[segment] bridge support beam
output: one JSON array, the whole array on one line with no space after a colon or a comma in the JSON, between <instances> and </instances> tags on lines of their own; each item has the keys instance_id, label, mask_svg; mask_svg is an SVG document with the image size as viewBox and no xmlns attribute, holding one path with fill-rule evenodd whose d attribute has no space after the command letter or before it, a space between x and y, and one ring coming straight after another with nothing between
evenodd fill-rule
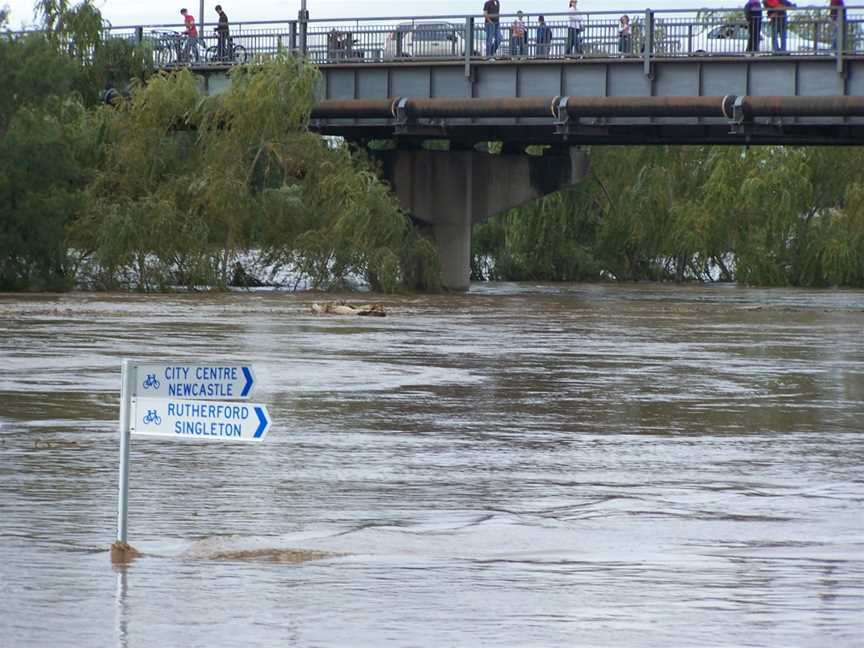
<instances>
[{"instance_id":1,"label":"bridge support beam","mask_svg":"<svg viewBox=\"0 0 864 648\"><path fill-rule=\"evenodd\" d=\"M384 177L392 186L402 206L419 222L431 226L439 250L444 288L451 290L468 290L470 283L471 238L472 225L489 217L578 182L587 174L587 155L577 147L566 147L556 152L541 156L505 153L497 155L471 150L432 151L399 149L375 152L375 156L382 161Z\"/></svg>"}]
</instances>

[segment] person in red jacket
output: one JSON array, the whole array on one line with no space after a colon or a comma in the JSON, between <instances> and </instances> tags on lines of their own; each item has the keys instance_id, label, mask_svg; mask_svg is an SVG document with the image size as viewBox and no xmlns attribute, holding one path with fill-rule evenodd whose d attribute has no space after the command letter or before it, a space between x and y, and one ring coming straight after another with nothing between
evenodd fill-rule
<instances>
[{"instance_id":1,"label":"person in red jacket","mask_svg":"<svg viewBox=\"0 0 864 648\"><path fill-rule=\"evenodd\" d=\"M786 11L787 7L795 6L787 0L762 0L767 12L767 16L771 22L772 48L775 52L785 52L787 44L787 18Z\"/></svg>"},{"instance_id":2,"label":"person in red jacket","mask_svg":"<svg viewBox=\"0 0 864 648\"><path fill-rule=\"evenodd\" d=\"M189 13L186 8L182 8L179 13L184 17L185 34L185 38L183 50L185 60L190 62L192 54L197 62L199 58L198 45L198 33L195 21L194 16Z\"/></svg>"}]
</instances>

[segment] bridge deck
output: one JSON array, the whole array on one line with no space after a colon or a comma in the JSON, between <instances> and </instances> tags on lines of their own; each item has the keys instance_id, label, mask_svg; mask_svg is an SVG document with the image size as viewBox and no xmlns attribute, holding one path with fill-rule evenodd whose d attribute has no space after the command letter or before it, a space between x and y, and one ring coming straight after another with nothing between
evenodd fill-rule
<instances>
[{"instance_id":1,"label":"bridge deck","mask_svg":"<svg viewBox=\"0 0 864 648\"><path fill-rule=\"evenodd\" d=\"M477 55L490 48L490 34L478 16L440 16L313 21L232 27L232 37L260 60L280 48L298 51L318 63L323 77L318 93L321 100L371 100L391 98L507 98L559 96L586 97L677 97L734 96L827 97L864 96L864 7L850 7L841 13L805 8L788 11L786 48L772 39L779 25L763 16L760 52L750 52L749 24L740 10L694 11L646 11L633 14L631 37L624 42L618 39L618 11L580 14L577 18L584 27L574 48L570 14L547 14L546 21L555 31L547 49L538 37L539 16L522 16L528 30L522 44L513 39L515 16L501 16L502 39L491 61ZM441 137L469 142L492 139L529 143L584 142L740 142L859 143L864 140L864 117L854 115L761 117L732 128L724 118L667 116L623 117L586 116L561 127L551 116L457 117L404 120L356 116L349 118L315 118L312 125L323 133L362 139L386 136L408 139ZM194 68L205 76L208 92L219 92L228 82L225 62L203 59Z\"/></svg>"},{"instance_id":2,"label":"bridge deck","mask_svg":"<svg viewBox=\"0 0 864 648\"><path fill-rule=\"evenodd\" d=\"M644 75L642 61L615 59L476 62L466 77L464 63L455 61L403 62L398 64L362 63L321 66L322 81L319 93L322 100L378 100L390 98L503 98L568 96L573 97L669 97L744 96L823 97L864 96L864 57L847 57L841 74L831 58L785 57L714 57L702 59L656 59L651 62L651 74ZM420 139L444 138L466 142L498 140L527 144L582 143L705 143L861 144L864 140L864 116L793 116L757 118L733 129L724 117L681 117L677 116L617 117L587 116L562 128L550 113L548 117L458 117L415 119L398 125L396 118L364 117L359 112L353 118L314 118L312 126L323 133L357 139L383 138ZM208 91L217 93L228 81L224 74L212 69L206 71Z\"/></svg>"}]
</instances>

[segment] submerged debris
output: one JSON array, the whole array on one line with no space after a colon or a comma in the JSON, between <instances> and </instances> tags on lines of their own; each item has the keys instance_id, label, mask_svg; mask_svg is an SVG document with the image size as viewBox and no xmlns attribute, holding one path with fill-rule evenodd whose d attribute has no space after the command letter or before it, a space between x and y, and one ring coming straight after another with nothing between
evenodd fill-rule
<instances>
[{"instance_id":1,"label":"submerged debris","mask_svg":"<svg viewBox=\"0 0 864 648\"><path fill-rule=\"evenodd\" d=\"M126 564L141 556L141 553L127 543L118 541L111 545L110 552L110 556L112 564Z\"/></svg>"},{"instance_id":2,"label":"submerged debris","mask_svg":"<svg viewBox=\"0 0 864 648\"><path fill-rule=\"evenodd\" d=\"M76 441L56 441L38 439L34 441L34 449L49 449L72 448L80 448L82 447L80 443Z\"/></svg>"},{"instance_id":3,"label":"submerged debris","mask_svg":"<svg viewBox=\"0 0 864 648\"><path fill-rule=\"evenodd\" d=\"M234 263L232 277L229 285L236 287L243 287L247 288L256 287L264 287L264 282L248 272L244 266L239 262Z\"/></svg>"},{"instance_id":4,"label":"submerged debris","mask_svg":"<svg viewBox=\"0 0 864 648\"><path fill-rule=\"evenodd\" d=\"M238 561L262 561L276 563L295 564L313 560L318 560L341 556L345 554L316 550L263 548L261 549L237 550L228 550L207 556L208 559L215 560Z\"/></svg>"},{"instance_id":5,"label":"submerged debris","mask_svg":"<svg viewBox=\"0 0 864 648\"><path fill-rule=\"evenodd\" d=\"M263 562L285 564L294 564L343 556L348 554L316 549L307 549L261 545L269 539L258 539L239 536L226 537L222 536L204 538L196 541L186 550L177 556L182 559L226 561L238 561Z\"/></svg>"},{"instance_id":6,"label":"submerged debris","mask_svg":"<svg viewBox=\"0 0 864 648\"><path fill-rule=\"evenodd\" d=\"M386 312L382 304L350 305L343 301L337 302L327 302L323 304L313 303L311 308L311 312L318 314L353 315L360 316L371 316L382 317L386 316Z\"/></svg>"}]
</instances>

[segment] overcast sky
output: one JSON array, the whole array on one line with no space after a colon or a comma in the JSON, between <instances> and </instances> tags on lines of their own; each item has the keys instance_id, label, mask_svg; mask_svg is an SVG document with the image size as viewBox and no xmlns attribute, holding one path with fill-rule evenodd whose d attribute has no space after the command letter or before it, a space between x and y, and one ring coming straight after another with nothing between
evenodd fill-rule
<instances>
[{"instance_id":1,"label":"overcast sky","mask_svg":"<svg viewBox=\"0 0 864 648\"><path fill-rule=\"evenodd\" d=\"M365 0L353 3L342 0L307 0L307 7L312 18L394 16L459 14L481 13L483 0L438 0L426 3L397 3L390 0ZM197 19L199 0L153 0L149 2L138 0L95 0L105 18L115 25L152 24L180 22L179 10L184 2ZM205 20L214 21L216 17L213 7L220 2L231 21L244 21L290 19L296 18L300 5L299 0L284 2L273 0L243 0L235 3L230 0L205 0ZM579 0L579 8L583 11L619 10L629 12L650 6L655 9L690 9L702 6L737 8L744 4L743 0ZM567 11L567 0L501 0L502 12L509 13L521 10L529 14L560 12ZM0 0L0 5L8 5L11 10L10 25L16 27L33 22L33 0ZM827 1L812 4L826 5Z\"/></svg>"}]
</instances>

